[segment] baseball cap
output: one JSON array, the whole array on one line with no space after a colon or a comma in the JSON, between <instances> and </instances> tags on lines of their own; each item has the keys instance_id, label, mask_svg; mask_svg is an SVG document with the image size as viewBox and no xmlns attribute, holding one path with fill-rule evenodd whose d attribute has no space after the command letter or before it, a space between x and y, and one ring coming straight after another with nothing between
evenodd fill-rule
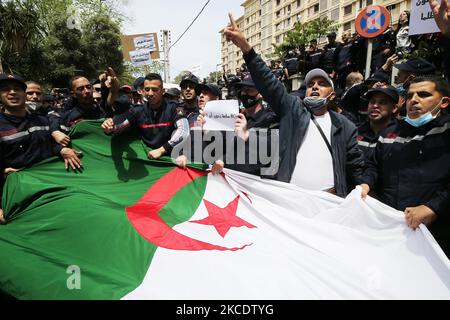
<instances>
[{"instance_id":1,"label":"baseball cap","mask_svg":"<svg viewBox=\"0 0 450 320\"><path fill-rule=\"evenodd\" d=\"M368 82L380 82L389 83L389 75L382 71L376 71L373 75L366 79L365 81L366 85Z\"/></svg>"},{"instance_id":2,"label":"baseball cap","mask_svg":"<svg viewBox=\"0 0 450 320\"><path fill-rule=\"evenodd\" d=\"M133 84L134 90L136 90L143 87L145 80L145 78L144 77L140 77L136 79Z\"/></svg>"},{"instance_id":3,"label":"baseball cap","mask_svg":"<svg viewBox=\"0 0 450 320\"><path fill-rule=\"evenodd\" d=\"M255 84L253 80L252 79L251 75L246 75L243 79L243 80L237 83L237 85L244 86L255 87Z\"/></svg>"},{"instance_id":4,"label":"baseball cap","mask_svg":"<svg viewBox=\"0 0 450 320\"><path fill-rule=\"evenodd\" d=\"M200 95L201 91L205 90L205 91L209 92L215 96L221 98L222 94L220 89L217 85L213 84L200 84L196 87L195 91L197 95Z\"/></svg>"},{"instance_id":5,"label":"baseball cap","mask_svg":"<svg viewBox=\"0 0 450 320\"><path fill-rule=\"evenodd\" d=\"M309 83L313 78L317 77L321 77L325 79L330 85L333 89L334 91L334 85L328 74L323 70L318 68L317 68L308 72L305 77L305 84L307 88Z\"/></svg>"},{"instance_id":6,"label":"baseball cap","mask_svg":"<svg viewBox=\"0 0 450 320\"><path fill-rule=\"evenodd\" d=\"M8 82L13 82L17 84L25 91L27 88L27 86L24 80L20 76L14 75L4 74L0 74L0 87Z\"/></svg>"},{"instance_id":7,"label":"baseball cap","mask_svg":"<svg viewBox=\"0 0 450 320\"><path fill-rule=\"evenodd\" d=\"M421 75L433 73L436 69L436 67L431 63L422 58L414 58L406 61L406 62L394 64L395 67L400 70L407 72L411 72L415 74L416 75Z\"/></svg>"},{"instance_id":8,"label":"baseball cap","mask_svg":"<svg viewBox=\"0 0 450 320\"><path fill-rule=\"evenodd\" d=\"M187 83L192 83L196 85L198 85L200 81L199 82L199 78L192 74L190 74L182 77L182 79L180 83L180 87L184 87Z\"/></svg>"},{"instance_id":9,"label":"baseball cap","mask_svg":"<svg viewBox=\"0 0 450 320\"><path fill-rule=\"evenodd\" d=\"M180 91L178 88L170 88L165 90L164 96L172 98L176 98L180 97L181 92Z\"/></svg>"},{"instance_id":10,"label":"baseball cap","mask_svg":"<svg viewBox=\"0 0 450 320\"><path fill-rule=\"evenodd\" d=\"M365 95L366 98L369 99L376 93L382 93L386 95L392 100L395 102L393 103L398 103L399 97L399 95L396 89L392 86L388 86L384 87L381 87L372 89L368 91Z\"/></svg>"}]
</instances>

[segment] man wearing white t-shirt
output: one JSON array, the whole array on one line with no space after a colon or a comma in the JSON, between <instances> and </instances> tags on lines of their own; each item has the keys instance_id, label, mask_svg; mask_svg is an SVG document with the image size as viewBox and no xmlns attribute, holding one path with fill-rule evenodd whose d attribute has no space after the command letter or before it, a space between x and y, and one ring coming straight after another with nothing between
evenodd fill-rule
<instances>
[{"instance_id":1,"label":"man wearing white t-shirt","mask_svg":"<svg viewBox=\"0 0 450 320\"><path fill-rule=\"evenodd\" d=\"M310 190L323 190L331 192L343 197L347 195L350 190L360 183L364 165L363 155L357 144L357 130L354 124L340 114L328 110L328 103L334 94L334 86L328 75L322 69L313 69L305 76L305 83L307 88L305 100L301 101L297 96L289 94L285 88L276 78L266 64L250 45L230 15L230 26L225 29L224 34L228 40L232 42L242 50L244 59L258 90L280 119L279 135L280 139L280 164L277 176L278 180L292 183Z\"/></svg>"}]
</instances>

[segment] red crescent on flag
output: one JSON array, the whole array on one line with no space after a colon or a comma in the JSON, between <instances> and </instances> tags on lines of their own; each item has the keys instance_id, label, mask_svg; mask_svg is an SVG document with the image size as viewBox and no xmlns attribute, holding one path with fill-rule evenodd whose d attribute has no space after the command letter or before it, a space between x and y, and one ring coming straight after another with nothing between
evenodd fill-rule
<instances>
[{"instance_id":1,"label":"red crescent on flag","mask_svg":"<svg viewBox=\"0 0 450 320\"><path fill-rule=\"evenodd\" d=\"M205 250L236 251L241 250L249 245L238 248L228 248L208 243L188 237L174 230L159 216L159 212L176 193L189 183L209 173L208 172L191 169L189 168L185 170L179 168L175 168L169 172L152 185L152 186L137 203L130 207L126 208L127 215L130 221L140 235L150 242L165 249L194 251Z\"/></svg>"}]
</instances>

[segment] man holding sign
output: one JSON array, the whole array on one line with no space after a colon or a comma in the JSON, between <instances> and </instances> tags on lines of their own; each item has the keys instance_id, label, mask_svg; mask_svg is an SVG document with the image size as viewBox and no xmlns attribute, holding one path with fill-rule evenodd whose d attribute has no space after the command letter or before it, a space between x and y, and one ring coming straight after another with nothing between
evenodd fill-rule
<instances>
[{"instance_id":1,"label":"man holding sign","mask_svg":"<svg viewBox=\"0 0 450 320\"><path fill-rule=\"evenodd\" d=\"M280 118L280 166L277 176L278 180L290 182L302 187L314 190L326 190L344 197L360 180L364 163L362 154L357 145L357 134L356 127L343 116L328 110L329 99L335 94L333 83L326 72L320 69L311 70L306 76L306 97L303 102L297 97L288 93L282 84L278 81L264 61L256 53L238 27L230 14L230 26L225 29L224 33L228 41L232 42L241 49L244 58L256 87L274 111Z\"/></svg>"}]
</instances>

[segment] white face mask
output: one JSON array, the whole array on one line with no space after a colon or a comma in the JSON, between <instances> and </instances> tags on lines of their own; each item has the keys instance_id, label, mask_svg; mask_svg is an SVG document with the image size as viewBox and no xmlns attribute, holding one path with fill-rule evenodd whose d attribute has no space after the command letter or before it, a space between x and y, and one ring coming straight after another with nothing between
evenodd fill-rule
<instances>
[{"instance_id":1,"label":"white face mask","mask_svg":"<svg viewBox=\"0 0 450 320\"><path fill-rule=\"evenodd\" d=\"M36 102L28 101L25 103L27 107L31 109L33 111L35 111L41 108L42 107L42 103Z\"/></svg>"},{"instance_id":2,"label":"white face mask","mask_svg":"<svg viewBox=\"0 0 450 320\"><path fill-rule=\"evenodd\" d=\"M331 94L324 98L316 97L305 97L303 101L306 107L308 107L313 113L322 110L328 103L328 99L332 94L333 93L329 93Z\"/></svg>"}]
</instances>

